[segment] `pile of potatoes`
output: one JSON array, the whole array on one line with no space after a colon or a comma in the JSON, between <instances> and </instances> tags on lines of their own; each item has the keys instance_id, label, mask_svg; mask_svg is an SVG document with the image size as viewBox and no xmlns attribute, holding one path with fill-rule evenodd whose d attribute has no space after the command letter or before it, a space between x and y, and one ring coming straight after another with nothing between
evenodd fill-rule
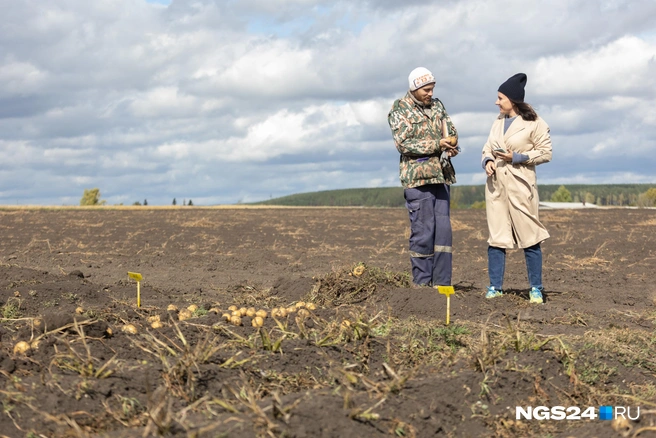
<instances>
[{"instance_id":1,"label":"pile of potatoes","mask_svg":"<svg viewBox=\"0 0 656 438\"><path fill-rule=\"evenodd\" d=\"M266 319L268 315L267 311L261 309L257 310L253 307L247 308L244 307L238 308L234 304L228 308L229 312L223 313L222 317L226 321L237 326L242 326L242 318L246 316L251 318L251 325L254 327L262 327L264 323L264 319Z\"/></svg>"},{"instance_id":2,"label":"pile of potatoes","mask_svg":"<svg viewBox=\"0 0 656 438\"><path fill-rule=\"evenodd\" d=\"M189 305L187 308L179 309L174 304L170 304L167 308L167 312L168 311L178 312L178 320L183 321L192 318L194 313L198 310L198 305L194 304Z\"/></svg>"},{"instance_id":3,"label":"pile of potatoes","mask_svg":"<svg viewBox=\"0 0 656 438\"><path fill-rule=\"evenodd\" d=\"M251 326L258 328L263 326L265 320L269 315L265 309L256 310L254 307L247 308L243 307L239 308L233 305L228 308L229 312L223 313L222 317L225 321L237 326L242 326L242 317L251 317ZM316 309L316 305L312 303L298 302L296 304L286 307L279 307L271 309L270 316L273 318L285 318L290 314L297 312L299 316L305 317L309 317L311 311Z\"/></svg>"},{"instance_id":4,"label":"pile of potatoes","mask_svg":"<svg viewBox=\"0 0 656 438\"><path fill-rule=\"evenodd\" d=\"M222 314L222 318L227 322L236 326L242 326L249 318L252 326L256 328L263 327L266 317L279 318L286 318L289 314L296 313L301 317L306 318L310 316L310 311L316 310L316 305L313 303L306 303L301 301L287 307L279 307L271 309L270 313L263 309L257 309L254 307L238 307L232 304L226 312L222 312L218 307L214 307L208 310L208 313ZM178 320L183 321L192 318L194 314L199 308L196 304L192 304L186 308L180 309L175 304L170 304L167 308L167 312L177 312ZM163 323L160 319L160 315L152 315L147 318L147 322L155 329L163 327ZM123 328L124 333L136 334L136 329L130 323Z\"/></svg>"}]
</instances>

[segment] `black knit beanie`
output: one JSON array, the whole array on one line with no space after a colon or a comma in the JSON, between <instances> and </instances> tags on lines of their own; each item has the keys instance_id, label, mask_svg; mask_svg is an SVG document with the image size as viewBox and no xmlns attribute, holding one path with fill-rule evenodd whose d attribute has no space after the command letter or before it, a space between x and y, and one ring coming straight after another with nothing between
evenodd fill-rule
<instances>
[{"instance_id":1,"label":"black knit beanie","mask_svg":"<svg viewBox=\"0 0 656 438\"><path fill-rule=\"evenodd\" d=\"M527 81L527 76L523 73L517 73L505 81L497 90L502 93L506 96L512 101L517 102L524 102L525 93L524 89Z\"/></svg>"}]
</instances>

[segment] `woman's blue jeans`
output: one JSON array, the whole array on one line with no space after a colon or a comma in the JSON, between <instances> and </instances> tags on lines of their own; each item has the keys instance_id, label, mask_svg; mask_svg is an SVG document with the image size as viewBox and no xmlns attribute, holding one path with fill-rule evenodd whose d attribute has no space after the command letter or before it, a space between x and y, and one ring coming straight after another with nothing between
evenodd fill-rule
<instances>
[{"instance_id":1,"label":"woman's blue jeans","mask_svg":"<svg viewBox=\"0 0 656 438\"><path fill-rule=\"evenodd\" d=\"M490 281L490 286L492 286L497 290L502 290L505 268L506 250L503 248L488 246L488 270ZM541 290L543 289L542 278L542 253L540 243L524 249L528 278L531 288L535 287Z\"/></svg>"}]
</instances>

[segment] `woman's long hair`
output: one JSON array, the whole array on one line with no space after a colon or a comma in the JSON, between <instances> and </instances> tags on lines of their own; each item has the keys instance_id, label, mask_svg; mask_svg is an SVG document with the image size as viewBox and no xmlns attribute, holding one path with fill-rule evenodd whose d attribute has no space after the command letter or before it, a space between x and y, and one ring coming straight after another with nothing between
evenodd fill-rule
<instances>
[{"instance_id":1,"label":"woman's long hair","mask_svg":"<svg viewBox=\"0 0 656 438\"><path fill-rule=\"evenodd\" d=\"M517 102L510 100L515 107L517 113L521 116L523 120L528 121L533 121L537 120L538 116L537 114L530 104L523 102Z\"/></svg>"}]
</instances>

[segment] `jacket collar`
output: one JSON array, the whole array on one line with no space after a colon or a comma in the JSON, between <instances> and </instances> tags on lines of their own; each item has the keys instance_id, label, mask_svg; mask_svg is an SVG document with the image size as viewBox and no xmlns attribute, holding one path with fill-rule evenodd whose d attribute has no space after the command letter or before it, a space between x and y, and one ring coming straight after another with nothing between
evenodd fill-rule
<instances>
[{"instance_id":1,"label":"jacket collar","mask_svg":"<svg viewBox=\"0 0 656 438\"><path fill-rule=\"evenodd\" d=\"M431 101L431 105L430 107L426 107L417 100L416 100L409 90L404 98L404 99L409 104L416 107L421 111L425 109L432 109L433 107L433 101Z\"/></svg>"},{"instance_id":2,"label":"jacket collar","mask_svg":"<svg viewBox=\"0 0 656 438\"><path fill-rule=\"evenodd\" d=\"M512 123L506 132L502 135L504 139L506 139L520 131L526 129L526 121L522 119L522 117L518 115L516 119ZM505 115L499 115L498 119L500 122L500 129L503 134Z\"/></svg>"}]
</instances>

